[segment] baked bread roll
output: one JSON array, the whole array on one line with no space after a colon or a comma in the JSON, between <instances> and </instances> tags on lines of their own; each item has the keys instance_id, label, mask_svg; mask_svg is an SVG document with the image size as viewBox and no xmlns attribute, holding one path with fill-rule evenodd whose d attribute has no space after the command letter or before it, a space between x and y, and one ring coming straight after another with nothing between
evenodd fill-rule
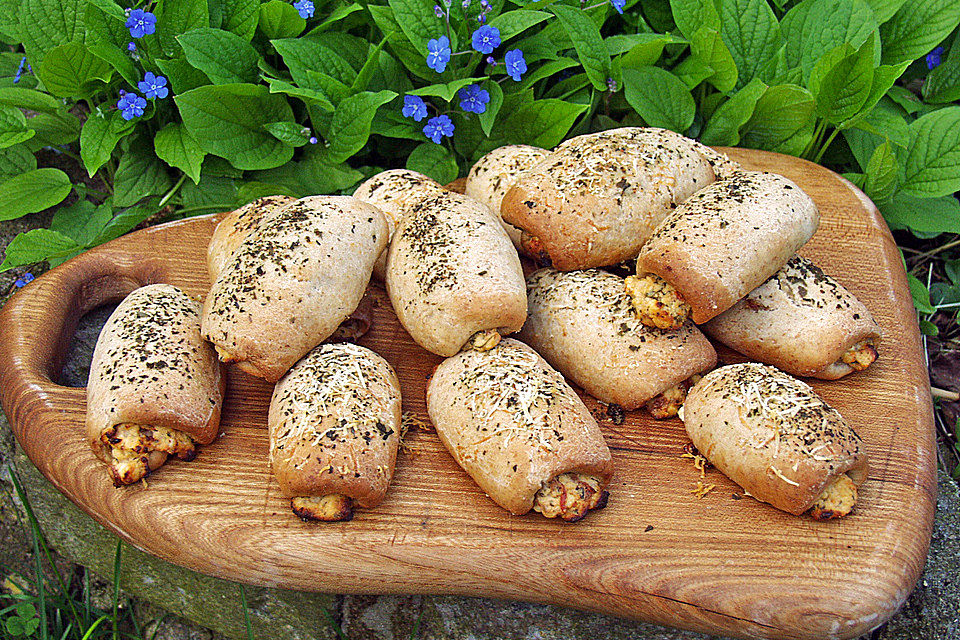
<instances>
[{"instance_id":1,"label":"baked bread roll","mask_svg":"<svg viewBox=\"0 0 960 640\"><path fill-rule=\"evenodd\" d=\"M224 362L237 362L243 371L274 382L311 349L330 336L357 307L367 287L374 263L387 242L387 225L379 209L348 196L311 196L266 214L257 228L235 252L213 285L203 307L202 335L213 343Z\"/></svg>"},{"instance_id":2,"label":"baked bread roll","mask_svg":"<svg viewBox=\"0 0 960 640\"><path fill-rule=\"evenodd\" d=\"M418 203L428 196L445 191L443 187L431 178L418 172L406 169L393 169L378 173L360 184L354 192L354 197L375 206L381 210L387 222L389 231L388 244L402 218L411 212ZM387 251L384 251L378 259L374 268L374 276L381 281L385 280Z\"/></svg>"},{"instance_id":3,"label":"baked bread roll","mask_svg":"<svg viewBox=\"0 0 960 640\"><path fill-rule=\"evenodd\" d=\"M857 498L857 488L867 477L869 463L860 438L838 412L825 403L808 385L772 367L753 362L722 367L704 376L690 391L682 408L682 417L688 434L696 447L711 463L755 498L796 516L808 510L815 519L823 520L845 516L853 507Z\"/></svg>"},{"instance_id":4,"label":"baked bread roll","mask_svg":"<svg viewBox=\"0 0 960 640\"><path fill-rule=\"evenodd\" d=\"M521 173L528 169L547 156L551 152L534 146L518 144L503 146L488 153L479 159L471 168L466 178L464 193L483 203L497 216L517 250L522 250L520 229L502 220L500 209L501 202L506 192L515 182Z\"/></svg>"},{"instance_id":5,"label":"baked bread roll","mask_svg":"<svg viewBox=\"0 0 960 640\"><path fill-rule=\"evenodd\" d=\"M414 340L425 349L445 357L454 355L469 342L480 348L493 347L502 335L520 330L526 317L526 292L521 265L516 251L496 217L483 205L470 197L450 192L443 192L423 200L413 213L400 222L390 247L387 265L386 288L398 319Z\"/></svg>"},{"instance_id":6,"label":"baked bread roll","mask_svg":"<svg viewBox=\"0 0 960 640\"><path fill-rule=\"evenodd\" d=\"M664 329L678 328L689 315L698 325L725 311L779 270L813 235L819 225L819 213L811 198L790 180L777 174L742 171L731 178L713 183L682 204L658 227L637 256L637 277L628 278L627 284L639 315L646 324Z\"/></svg>"},{"instance_id":7,"label":"baked bread roll","mask_svg":"<svg viewBox=\"0 0 960 640\"><path fill-rule=\"evenodd\" d=\"M865 306L836 280L826 274L811 261L795 255L782 269L731 308L703 325L702 330L722 343L755 360L775 366L793 375L814 377L831 380L865 369L876 359L882 331Z\"/></svg>"},{"instance_id":8,"label":"baked bread roll","mask_svg":"<svg viewBox=\"0 0 960 640\"><path fill-rule=\"evenodd\" d=\"M528 296L528 317L518 337L532 347L563 374L599 400L633 410L666 393L665 397L650 404L658 417L670 417L664 413L670 405L674 416L685 394L684 381L716 365L716 352L705 336L690 321L677 331L662 331L645 326L637 318L621 277L601 270L562 272L547 267L535 272L527 278Z\"/></svg>"},{"instance_id":9,"label":"baked bread roll","mask_svg":"<svg viewBox=\"0 0 960 640\"><path fill-rule=\"evenodd\" d=\"M558 516L567 521L579 521L590 509L603 507L607 501L605 488L612 474L611 456L596 422L579 397L556 371L529 347L512 339L505 339L489 351L465 351L444 361L437 367L427 386L427 409L441 441L457 462L495 502L515 515L526 514L531 508L548 517Z\"/></svg>"},{"instance_id":10,"label":"baked bread roll","mask_svg":"<svg viewBox=\"0 0 960 640\"><path fill-rule=\"evenodd\" d=\"M225 214L219 221L212 234L207 253L207 264L211 280L215 280L233 253L256 228L263 216L268 212L296 201L292 196L277 195L259 198L231 212Z\"/></svg>"},{"instance_id":11,"label":"baked bread roll","mask_svg":"<svg viewBox=\"0 0 960 640\"><path fill-rule=\"evenodd\" d=\"M192 460L196 454L196 445L210 443L217 437L225 382L214 350L200 336L200 304L172 285L152 284L135 290L120 303L104 325L94 350L87 386L86 434L94 452L109 465L109 471L116 486L137 482L174 455L183 460Z\"/></svg>"},{"instance_id":12,"label":"baked bread roll","mask_svg":"<svg viewBox=\"0 0 960 640\"><path fill-rule=\"evenodd\" d=\"M271 467L285 497L290 498L292 510L305 520L335 521L352 519L354 505L371 509L383 500L393 476L399 443L401 418L401 392L396 374L384 359L369 349L354 344L329 344L317 347L291 369L277 384L271 400L268 417Z\"/></svg>"},{"instance_id":13,"label":"baked bread roll","mask_svg":"<svg viewBox=\"0 0 960 640\"><path fill-rule=\"evenodd\" d=\"M561 144L549 155L523 173L503 197L501 211L504 220L523 230L521 241L524 252L551 262L553 267L563 271L610 265L635 257L643 244L662 220L681 202L716 179L712 163L717 163L716 153L683 136L656 128L622 128L575 137ZM701 150L708 150L712 157L705 157Z\"/></svg>"}]
</instances>

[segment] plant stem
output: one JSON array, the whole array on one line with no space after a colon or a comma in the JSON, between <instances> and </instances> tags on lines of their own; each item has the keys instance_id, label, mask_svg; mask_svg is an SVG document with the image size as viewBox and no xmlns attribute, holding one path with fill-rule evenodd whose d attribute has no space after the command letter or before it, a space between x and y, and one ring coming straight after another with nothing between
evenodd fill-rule
<instances>
[{"instance_id":1,"label":"plant stem","mask_svg":"<svg viewBox=\"0 0 960 640\"><path fill-rule=\"evenodd\" d=\"M937 254L941 252L955 247L960 246L960 239L957 239L941 246L931 250L923 253L919 253L916 258L920 259L932 256Z\"/></svg>"},{"instance_id":2,"label":"plant stem","mask_svg":"<svg viewBox=\"0 0 960 640\"><path fill-rule=\"evenodd\" d=\"M945 400L954 402L960 400L960 393L955 392L935 387L931 387L931 393L934 398L940 398Z\"/></svg>"},{"instance_id":3,"label":"plant stem","mask_svg":"<svg viewBox=\"0 0 960 640\"><path fill-rule=\"evenodd\" d=\"M162 198L158 204L158 211L162 210L177 191L183 183L187 177L185 173L183 173L180 178L175 184Z\"/></svg>"},{"instance_id":4,"label":"plant stem","mask_svg":"<svg viewBox=\"0 0 960 640\"><path fill-rule=\"evenodd\" d=\"M827 149L839 133L840 129L837 127L835 127L829 136L820 148L813 161L819 164L821 160Z\"/></svg>"},{"instance_id":5,"label":"plant stem","mask_svg":"<svg viewBox=\"0 0 960 640\"><path fill-rule=\"evenodd\" d=\"M241 602L247 636L247 640L254 640L252 628L249 617L247 602L245 592L245 587L241 582L240 587Z\"/></svg>"}]
</instances>

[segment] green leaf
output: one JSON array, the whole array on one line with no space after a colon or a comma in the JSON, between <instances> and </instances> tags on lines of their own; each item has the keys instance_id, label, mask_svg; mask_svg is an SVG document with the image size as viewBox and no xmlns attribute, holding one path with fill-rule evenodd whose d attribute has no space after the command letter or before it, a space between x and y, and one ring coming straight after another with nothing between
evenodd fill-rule
<instances>
[{"instance_id":1,"label":"green leaf","mask_svg":"<svg viewBox=\"0 0 960 640\"><path fill-rule=\"evenodd\" d=\"M881 202L891 197L896 189L898 166L895 152L890 142L887 141L877 147L867 164L866 171L866 179L864 185L864 192L875 202Z\"/></svg>"},{"instance_id":2,"label":"green leaf","mask_svg":"<svg viewBox=\"0 0 960 640\"><path fill-rule=\"evenodd\" d=\"M86 7L83 18L86 33L84 42L91 45L103 42L122 49L125 48L131 37L128 29L125 25L125 18L120 20L108 14L91 2Z\"/></svg>"},{"instance_id":3,"label":"green leaf","mask_svg":"<svg viewBox=\"0 0 960 640\"><path fill-rule=\"evenodd\" d=\"M929 292L924 284L912 274L907 273L908 284L916 309L922 313L927 314L931 314L936 312L936 308L933 307L930 301L930 296Z\"/></svg>"},{"instance_id":4,"label":"green leaf","mask_svg":"<svg viewBox=\"0 0 960 640\"><path fill-rule=\"evenodd\" d=\"M523 91L531 87L538 81L553 75L571 67L579 66L578 62L569 58L560 58L562 59L547 62L530 71L523 76L521 81L517 86L517 91Z\"/></svg>"},{"instance_id":5,"label":"green leaf","mask_svg":"<svg viewBox=\"0 0 960 640\"><path fill-rule=\"evenodd\" d=\"M270 40L279 39L294 38L302 33L306 27L306 20L302 18L297 10L293 8L292 4L279 0L271 0L259 6L259 30Z\"/></svg>"},{"instance_id":6,"label":"green leaf","mask_svg":"<svg viewBox=\"0 0 960 640\"><path fill-rule=\"evenodd\" d=\"M431 81L436 78L436 72L426 65L425 56L411 43L398 24L391 8L386 6L368 5L367 9L370 13L378 27L386 38L391 49L406 68L419 77Z\"/></svg>"},{"instance_id":7,"label":"green leaf","mask_svg":"<svg viewBox=\"0 0 960 640\"><path fill-rule=\"evenodd\" d=\"M455 156L443 146L429 142L425 142L416 147L409 155L406 164L406 168L426 175L434 179L441 184L446 184L457 178L459 171Z\"/></svg>"},{"instance_id":8,"label":"green leaf","mask_svg":"<svg viewBox=\"0 0 960 640\"><path fill-rule=\"evenodd\" d=\"M781 20L781 30L786 45L785 54L787 67L800 67L802 80L806 80L817 61L824 53L846 43L858 49L878 26L870 7L862 0L808 0L793 7ZM884 50L887 43L884 38Z\"/></svg>"},{"instance_id":9,"label":"green leaf","mask_svg":"<svg viewBox=\"0 0 960 640\"><path fill-rule=\"evenodd\" d=\"M511 112L501 127L504 144L529 144L549 149L555 146L564 139L578 117L587 110L588 105L579 105L556 99L540 99L532 102L525 102L517 109Z\"/></svg>"},{"instance_id":10,"label":"green leaf","mask_svg":"<svg viewBox=\"0 0 960 640\"><path fill-rule=\"evenodd\" d=\"M761 80L755 78L718 107L707 123L700 137L701 142L708 145L719 145L734 146L740 143L740 130L750 119L753 115L758 101L768 88Z\"/></svg>"},{"instance_id":11,"label":"green leaf","mask_svg":"<svg viewBox=\"0 0 960 640\"><path fill-rule=\"evenodd\" d=\"M894 83L903 73L910 63L905 62L898 65L880 65L873 70L873 76L870 91L867 99L861 109L860 114L841 124L841 128L846 128L851 126L871 112L883 96L890 90Z\"/></svg>"},{"instance_id":12,"label":"green leaf","mask_svg":"<svg viewBox=\"0 0 960 640\"><path fill-rule=\"evenodd\" d=\"M882 61L889 64L915 60L928 52L949 35L960 23L960 3L955 0L907 0L891 19L881 27L880 32L883 44Z\"/></svg>"},{"instance_id":13,"label":"green leaf","mask_svg":"<svg viewBox=\"0 0 960 640\"><path fill-rule=\"evenodd\" d=\"M808 85L816 101L816 111L818 115L833 124L837 125L853 117L862 110L870 94L873 81L873 56L874 40L869 38L859 50L854 50L850 44L843 44L826 53L814 66L809 78Z\"/></svg>"},{"instance_id":14,"label":"green leaf","mask_svg":"<svg viewBox=\"0 0 960 640\"><path fill-rule=\"evenodd\" d=\"M25 145L19 144L4 149L0 149L0 182L4 181L15 176L37 169L37 162L35 157Z\"/></svg>"},{"instance_id":15,"label":"green leaf","mask_svg":"<svg viewBox=\"0 0 960 640\"><path fill-rule=\"evenodd\" d=\"M712 69L715 73L707 79L715 87L722 92L730 91L737 85L738 71L736 64L730 52L718 31L707 27L703 27L695 32L691 39L691 54Z\"/></svg>"},{"instance_id":16,"label":"green leaf","mask_svg":"<svg viewBox=\"0 0 960 640\"><path fill-rule=\"evenodd\" d=\"M71 42L53 48L48 51L37 73L47 90L52 94L59 97L71 97L84 96L91 88L87 85L97 79L108 83L112 73L111 67L103 60L90 52L82 42Z\"/></svg>"},{"instance_id":17,"label":"green leaf","mask_svg":"<svg viewBox=\"0 0 960 640\"><path fill-rule=\"evenodd\" d=\"M483 131L488 137L491 136L492 128L503 104L504 98L503 92L499 84L492 80L488 80L485 85L490 95L490 100L485 111L479 115L479 120Z\"/></svg>"},{"instance_id":18,"label":"green leaf","mask_svg":"<svg viewBox=\"0 0 960 640\"><path fill-rule=\"evenodd\" d=\"M113 115L106 115L102 106L89 116L83 125L80 135L80 155L89 176L94 176L97 172L110 158L119 141L131 132L134 127L119 128L116 118L122 119L117 111L113 111Z\"/></svg>"},{"instance_id":19,"label":"green leaf","mask_svg":"<svg viewBox=\"0 0 960 640\"><path fill-rule=\"evenodd\" d=\"M69 112L54 114L41 113L29 119L29 126L36 131L36 135L28 142L30 148L36 150L46 146L56 146L70 144L79 138L81 126L78 118Z\"/></svg>"},{"instance_id":20,"label":"green leaf","mask_svg":"<svg viewBox=\"0 0 960 640\"><path fill-rule=\"evenodd\" d=\"M952 195L938 198L918 198L901 192L879 205L880 210L891 229L909 229L916 232L937 234L942 233L960 233L960 204Z\"/></svg>"},{"instance_id":21,"label":"green leaf","mask_svg":"<svg viewBox=\"0 0 960 640\"><path fill-rule=\"evenodd\" d=\"M551 17L551 14L541 11L534 11L523 9L508 11L497 16L489 21L489 25L499 29L502 43Z\"/></svg>"},{"instance_id":22,"label":"green leaf","mask_svg":"<svg viewBox=\"0 0 960 640\"><path fill-rule=\"evenodd\" d=\"M765 0L721 0L719 9L722 26L720 32L738 70L737 86L742 87L756 77L763 65L773 58L781 46L781 36L779 24L773 12Z\"/></svg>"},{"instance_id":23,"label":"green leaf","mask_svg":"<svg viewBox=\"0 0 960 640\"><path fill-rule=\"evenodd\" d=\"M80 199L68 207L59 207L55 213L49 227L51 231L60 233L75 241L78 246L86 248L93 246L94 241L113 217L113 212L110 206L103 205L98 207L86 200Z\"/></svg>"},{"instance_id":24,"label":"green leaf","mask_svg":"<svg viewBox=\"0 0 960 640\"><path fill-rule=\"evenodd\" d=\"M306 101L309 100L325 111L333 112L335 108L326 95L321 91L314 89L309 89L295 86L283 80L269 79L268 84L270 93L281 93L299 98Z\"/></svg>"},{"instance_id":25,"label":"green leaf","mask_svg":"<svg viewBox=\"0 0 960 640\"><path fill-rule=\"evenodd\" d=\"M77 252L81 249L73 240L59 233L45 229L34 229L17 235L6 248L4 261L0 265L0 272L19 267L47 260L51 258L67 256ZM7 618L8 622L13 618Z\"/></svg>"},{"instance_id":26,"label":"green leaf","mask_svg":"<svg viewBox=\"0 0 960 640\"><path fill-rule=\"evenodd\" d=\"M62 110L64 106L62 102L43 92L30 89L25 89L17 87L9 87L5 88L0 88L0 104L46 113L56 113Z\"/></svg>"},{"instance_id":27,"label":"green leaf","mask_svg":"<svg viewBox=\"0 0 960 640\"><path fill-rule=\"evenodd\" d=\"M297 197L301 193L286 186L267 183L259 181L245 181L238 186L236 198L241 202L251 202L262 197L277 195L287 195Z\"/></svg>"},{"instance_id":28,"label":"green leaf","mask_svg":"<svg viewBox=\"0 0 960 640\"><path fill-rule=\"evenodd\" d=\"M692 124L695 114L696 107L692 96L684 83L671 73L661 68L652 66L639 69L624 71L623 76L626 100L632 106L648 125L668 129L680 133L685 132Z\"/></svg>"},{"instance_id":29,"label":"green leaf","mask_svg":"<svg viewBox=\"0 0 960 640\"><path fill-rule=\"evenodd\" d=\"M169 165L180 169L192 179L195 184L199 184L201 168L205 153L196 140L188 133L183 124L177 123L169 123L154 136L154 150L157 156Z\"/></svg>"},{"instance_id":30,"label":"green leaf","mask_svg":"<svg viewBox=\"0 0 960 640\"><path fill-rule=\"evenodd\" d=\"M865 0L869 4L874 13L877 23L882 24L892 18L896 13L904 4L906 0Z\"/></svg>"},{"instance_id":31,"label":"green leaf","mask_svg":"<svg viewBox=\"0 0 960 640\"><path fill-rule=\"evenodd\" d=\"M47 53L56 46L84 39L83 10L86 0L21 0L19 8L19 35L22 40L28 56L35 69L39 67Z\"/></svg>"},{"instance_id":32,"label":"green leaf","mask_svg":"<svg viewBox=\"0 0 960 640\"><path fill-rule=\"evenodd\" d=\"M259 21L261 8L260 0L222 0L222 20L220 28L233 33L249 42L253 37Z\"/></svg>"},{"instance_id":33,"label":"green leaf","mask_svg":"<svg viewBox=\"0 0 960 640\"><path fill-rule=\"evenodd\" d=\"M639 33L635 34L621 34L605 37L604 42L610 55L614 56L634 51L639 47L645 47L649 45L659 45L659 47L650 46L650 51L658 51L649 62L635 66L649 66L659 58L663 48L667 44L685 44L689 42L685 39L671 34L647 33Z\"/></svg>"},{"instance_id":34,"label":"green leaf","mask_svg":"<svg viewBox=\"0 0 960 640\"><path fill-rule=\"evenodd\" d=\"M269 93L266 87L247 84L234 84L200 87L177 96L175 100L187 130L198 142L204 151L224 157L239 169L264 169L277 166L292 159L293 148L279 141L263 129L263 125L272 122L294 120L291 108L282 96Z\"/></svg>"},{"instance_id":35,"label":"green leaf","mask_svg":"<svg viewBox=\"0 0 960 640\"><path fill-rule=\"evenodd\" d=\"M715 74L715 70L710 66L697 57L692 56L688 56L670 71L685 84L687 88L691 90L705 80L711 77Z\"/></svg>"},{"instance_id":36,"label":"green leaf","mask_svg":"<svg viewBox=\"0 0 960 640\"><path fill-rule=\"evenodd\" d=\"M785 84L769 87L757 101L754 113L742 131L740 145L750 148L757 148L776 151L793 155L799 155L811 140L815 121L815 101L809 91L796 85Z\"/></svg>"},{"instance_id":37,"label":"green leaf","mask_svg":"<svg viewBox=\"0 0 960 640\"><path fill-rule=\"evenodd\" d=\"M245 83L255 83L259 75L258 64L260 57L252 45L241 37L227 31L205 27L192 30L177 37L188 62L193 66L200 70L216 84Z\"/></svg>"},{"instance_id":38,"label":"green leaf","mask_svg":"<svg viewBox=\"0 0 960 640\"><path fill-rule=\"evenodd\" d=\"M0 184L0 221L16 219L28 214L38 212L60 203L72 190L70 179L63 171L52 167L32 170L8 179Z\"/></svg>"},{"instance_id":39,"label":"green leaf","mask_svg":"<svg viewBox=\"0 0 960 640\"><path fill-rule=\"evenodd\" d=\"M156 12L157 17L156 30L163 52L169 57L174 57L180 55L180 46L177 41L177 37L193 29L209 28L209 10L206 0L158 0Z\"/></svg>"},{"instance_id":40,"label":"green leaf","mask_svg":"<svg viewBox=\"0 0 960 640\"><path fill-rule=\"evenodd\" d=\"M373 48L350 87L351 92L357 92L367 90L375 72L378 68L381 61L380 55L384 46L386 45L386 38L384 38Z\"/></svg>"},{"instance_id":41,"label":"green leaf","mask_svg":"<svg viewBox=\"0 0 960 640\"><path fill-rule=\"evenodd\" d=\"M934 197L948 195L960 189L960 107L953 106L944 108L924 115L909 125L908 155L905 160L902 189L907 194L923 197Z\"/></svg>"},{"instance_id":42,"label":"green leaf","mask_svg":"<svg viewBox=\"0 0 960 640\"><path fill-rule=\"evenodd\" d=\"M363 148L369 138L372 121L377 109L397 96L396 92L384 90L379 92L363 92L345 99L337 107L331 123L327 146L324 155L325 161L329 164L336 164L344 161Z\"/></svg>"},{"instance_id":43,"label":"green leaf","mask_svg":"<svg viewBox=\"0 0 960 640\"><path fill-rule=\"evenodd\" d=\"M129 55L114 45L107 42L99 42L88 46L90 53L91 53L109 65L132 87L136 87L140 79L140 75L133 61Z\"/></svg>"},{"instance_id":44,"label":"green leaf","mask_svg":"<svg viewBox=\"0 0 960 640\"><path fill-rule=\"evenodd\" d=\"M168 79L175 94L181 94L201 86L210 85L210 79L201 71L195 68L183 58L159 59L156 63L162 72Z\"/></svg>"},{"instance_id":45,"label":"green leaf","mask_svg":"<svg viewBox=\"0 0 960 640\"><path fill-rule=\"evenodd\" d=\"M919 327L920 331L923 335L932 336L937 336L939 333L939 329L936 324L924 319L919 319Z\"/></svg>"},{"instance_id":46,"label":"green leaf","mask_svg":"<svg viewBox=\"0 0 960 640\"><path fill-rule=\"evenodd\" d=\"M100 231L96 238L88 246L96 246L117 238L126 233L157 212L157 206L159 198L154 197L146 200L141 203L116 214Z\"/></svg>"},{"instance_id":47,"label":"green leaf","mask_svg":"<svg viewBox=\"0 0 960 640\"><path fill-rule=\"evenodd\" d=\"M922 87L922 94L926 102L936 104L953 102L960 99L960 33L953 38L948 56L940 64L930 72Z\"/></svg>"},{"instance_id":48,"label":"green leaf","mask_svg":"<svg viewBox=\"0 0 960 640\"><path fill-rule=\"evenodd\" d=\"M311 136L310 129L303 126L295 122L276 122L263 125L266 130L279 140L294 147L300 147L308 144Z\"/></svg>"},{"instance_id":49,"label":"green leaf","mask_svg":"<svg viewBox=\"0 0 960 640\"><path fill-rule=\"evenodd\" d=\"M594 88L601 91L607 91L607 79L612 77L610 56L607 51L597 26L581 9L560 5L554 5L549 8L557 17L573 43L579 59Z\"/></svg>"},{"instance_id":50,"label":"green leaf","mask_svg":"<svg viewBox=\"0 0 960 640\"><path fill-rule=\"evenodd\" d=\"M0 105L0 149L9 147L29 139L35 135L34 129L28 129L26 119L21 110L15 107L4 105Z\"/></svg>"},{"instance_id":51,"label":"green leaf","mask_svg":"<svg viewBox=\"0 0 960 640\"><path fill-rule=\"evenodd\" d=\"M186 182L181 189L180 193L182 205L186 207L200 206L214 204L224 204L231 205L238 202L237 187L235 181L229 178L203 175L199 184L195 185L191 182Z\"/></svg>"},{"instance_id":52,"label":"green leaf","mask_svg":"<svg viewBox=\"0 0 960 640\"><path fill-rule=\"evenodd\" d=\"M421 55L426 56L428 52L427 44L430 39L438 38L443 33L442 24L436 17L433 10L434 3L428 0L388 0L389 7L392 9L395 20L410 42ZM452 52L457 50L457 41L455 32L451 32L450 44Z\"/></svg>"},{"instance_id":53,"label":"green leaf","mask_svg":"<svg viewBox=\"0 0 960 640\"><path fill-rule=\"evenodd\" d=\"M355 12L364 10L362 6L356 3L351 3L347 5L341 5L336 8L316 27L307 34L311 35L323 32Z\"/></svg>"},{"instance_id":54,"label":"green leaf","mask_svg":"<svg viewBox=\"0 0 960 640\"><path fill-rule=\"evenodd\" d=\"M111 18L124 24L126 20L126 16L123 9L112 0L88 0L88 4L95 6Z\"/></svg>"},{"instance_id":55,"label":"green leaf","mask_svg":"<svg viewBox=\"0 0 960 640\"><path fill-rule=\"evenodd\" d=\"M145 197L162 194L172 186L172 182L163 163L154 153L147 139L133 139L127 150L121 157L114 179L114 204L119 207L134 205Z\"/></svg>"},{"instance_id":56,"label":"green leaf","mask_svg":"<svg viewBox=\"0 0 960 640\"><path fill-rule=\"evenodd\" d=\"M298 38L270 41L281 56L289 69L294 80L299 86L317 89L318 80L328 77L343 85L349 95L349 87L356 78L357 72L341 54L314 38ZM325 93L330 94L324 86Z\"/></svg>"},{"instance_id":57,"label":"green leaf","mask_svg":"<svg viewBox=\"0 0 960 640\"><path fill-rule=\"evenodd\" d=\"M690 40L698 30L705 27L718 32L721 28L721 19L713 1L695 0L669 0L674 20L681 33Z\"/></svg>"},{"instance_id":58,"label":"green leaf","mask_svg":"<svg viewBox=\"0 0 960 640\"><path fill-rule=\"evenodd\" d=\"M483 82L486 78L465 78L446 83L429 85L409 92L408 93L412 95L425 96L433 96L438 97L447 102L453 101L457 94L458 90L469 85Z\"/></svg>"}]
</instances>

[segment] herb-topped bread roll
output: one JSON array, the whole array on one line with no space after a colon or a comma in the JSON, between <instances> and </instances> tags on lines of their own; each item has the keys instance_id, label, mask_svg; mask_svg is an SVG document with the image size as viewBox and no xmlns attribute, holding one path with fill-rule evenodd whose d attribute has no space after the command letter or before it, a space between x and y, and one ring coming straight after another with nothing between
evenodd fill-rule
<instances>
[{"instance_id":1,"label":"herb-topped bread roll","mask_svg":"<svg viewBox=\"0 0 960 640\"><path fill-rule=\"evenodd\" d=\"M550 154L522 174L502 198L501 211L504 220L523 230L521 241L525 253L551 262L553 267L565 271L615 264L634 257L657 226L679 203L715 180L714 164L722 164L723 157L691 140L665 130L652 128L623 128L575 137L561 144Z\"/></svg>"},{"instance_id":2,"label":"herb-topped bread roll","mask_svg":"<svg viewBox=\"0 0 960 640\"><path fill-rule=\"evenodd\" d=\"M724 344L754 359L777 367L791 374L833 380L852 372L864 370L876 359L881 330L867 308L837 281L807 259L795 255L782 269L731 308L705 324L703 330Z\"/></svg>"},{"instance_id":3,"label":"herb-topped bread roll","mask_svg":"<svg viewBox=\"0 0 960 640\"><path fill-rule=\"evenodd\" d=\"M689 321L678 331L663 331L644 326L637 317L621 277L601 270L561 272L546 267L528 276L528 316L519 338L531 346L563 374L599 400L617 404L630 411L646 404L656 418L674 416L684 397L688 379L716 365L716 353L709 340Z\"/></svg>"},{"instance_id":4,"label":"herb-topped bread roll","mask_svg":"<svg viewBox=\"0 0 960 640\"><path fill-rule=\"evenodd\" d=\"M260 198L224 215L216 226L208 246L207 257L208 270L212 280L216 279L234 252L255 229L266 213L294 202L295 198L284 195L275 195Z\"/></svg>"},{"instance_id":5,"label":"herb-topped bread roll","mask_svg":"<svg viewBox=\"0 0 960 640\"><path fill-rule=\"evenodd\" d=\"M844 516L851 511L857 499L857 487L866 479L868 471L867 457L860 438L837 411L824 402L808 385L772 367L754 362L721 367L706 375L690 390L682 410L682 418L693 444L713 465L757 499L797 516L808 510L814 519L825 520Z\"/></svg>"},{"instance_id":6,"label":"herb-topped bread roll","mask_svg":"<svg viewBox=\"0 0 960 640\"><path fill-rule=\"evenodd\" d=\"M213 343L224 362L236 362L246 372L274 383L295 363L315 346L330 336L357 307L366 289L374 263L387 243L387 225L379 209L349 196L312 196L267 213L257 228L234 253L213 286L204 303L202 329L203 336Z\"/></svg>"},{"instance_id":7,"label":"herb-topped bread roll","mask_svg":"<svg viewBox=\"0 0 960 640\"><path fill-rule=\"evenodd\" d=\"M116 486L137 482L174 455L183 460L191 460L196 454L196 444L210 444L217 436L225 381L214 349L200 337L200 304L175 287L163 284L154 284L137 289L125 298L110 316L100 334L93 355L87 387L86 433L94 452L109 465L110 473Z\"/></svg>"},{"instance_id":8,"label":"herb-topped bread roll","mask_svg":"<svg viewBox=\"0 0 960 640\"><path fill-rule=\"evenodd\" d=\"M426 388L428 413L442 442L454 458L494 502L516 515L525 514L532 509L548 517L558 516L567 521L578 521L591 509L600 508L606 504L606 486L612 474L611 456L596 422L579 397L560 375L529 347L512 339L505 339L489 351L469 350L447 359L438 366Z\"/></svg>"},{"instance_id":9,"label":"herb-topped bread roll","mask_svg":"<svg viewBox=\"0 0 960 640\"><path fill-rule=\"evenodd\" d=\"M526 317L526 292L520 258L497 218L484 205L469 197L451 192L443 192L423 200L399 224L391 244L387 265L386 288L398 319L414 340L425 349L445 357L454 355L469 342L477 348L488 348L496 344L502 334L512 333L520 329Z\"/></svg>"},{"instance_id":10,"label":"herb-topped bread roll","mask_svg":"<svg viewBox=\"0 0 960 640\"><path fill-rule=\"evenodd\" d=\"M276 385L269 408L270 463L284 496L291 499L291 509L304 520L334 521L351 519L354 505L364 508L374 507L383 500L393 475L400 437L401 401L399 382L392 368L383 358L366 348L350 344L331 344L319 346L294 366Z\"/></svg>"},{"instance_id":11,"label":"herb-topped bread roll","mask_svg":"<svg viewBox=\"0 0 960 640\"><path fill-rule=\"evenodd\" d=\"M790 180L777 174L744 171L708 186L691 197L662 222L637 255L637 276L628 278L627 285L639 315L646 324L664 329L679 328L688 316L700 324L725 311L779 270L813 235L819 224L819 212L811 198Z\"/></svg>"},{"instance_id":12,"label":"herb-topped bread roll","mask_svg":"<svg viewBox=\"0 0 960 640\"><path fill-rule=\"evenodd\" d=\"M444 188L432 178L412 170L404 169L393 169L378 173L360 184L354 192L354 197L379 208L385 217L389 230L388 244L401 220L413 210L414 206L428 196L443 192ZM384 251L376 262L373 275L381 281L385 280L387 251Z\"/></svg>"},{"instance_id":13,"label":"herb-topped bread roll","mask_svg":"<svg viewBox=\"0 0 960 640\"><path fill-rule=\"evenodd\" d=\"M465 182L465 195L472 197L483 203L497 216L501 218L500 205L505 194L522 172L528 169L547 156L550 152L535 146L517 144L503 146L488 153L479 159L470 169ZM500 219L504 229L518 250L522 249L520 229Z\"/></svg>"}]
</instances>

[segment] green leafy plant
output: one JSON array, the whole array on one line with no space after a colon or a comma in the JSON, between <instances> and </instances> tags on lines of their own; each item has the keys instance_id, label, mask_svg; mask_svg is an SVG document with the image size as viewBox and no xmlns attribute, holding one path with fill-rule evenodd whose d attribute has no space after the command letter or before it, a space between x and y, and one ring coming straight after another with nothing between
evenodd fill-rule
<instances>
[{"instance_id":1,"label":"green leafy plant","mask_svg":"<svg viewBox=\"0 0 960 640\"><path fill-rule=\"evenodd\" d=\"M7 49L0 57L0 219L14 218L64 202L49 227L21 234L9 245L1 270L47 260L53 265L152 219L168 219L231 208L262 195L350 192L359 181L384 168L407 166L445 182L463 174L480 155L505 143L526 143L550 148L568 136L619 126L663 126L715 145L740 145L802 156L839 170L877 202L891 226L925 236L960 229L960 205L952 195L960 186L960 109L950 103L960 97L959 3L949 0L529 0L259 0L0 0L0 37ZM75 161L86 175L73 181L63 170Z\"/></svg>"}]
</instances>

